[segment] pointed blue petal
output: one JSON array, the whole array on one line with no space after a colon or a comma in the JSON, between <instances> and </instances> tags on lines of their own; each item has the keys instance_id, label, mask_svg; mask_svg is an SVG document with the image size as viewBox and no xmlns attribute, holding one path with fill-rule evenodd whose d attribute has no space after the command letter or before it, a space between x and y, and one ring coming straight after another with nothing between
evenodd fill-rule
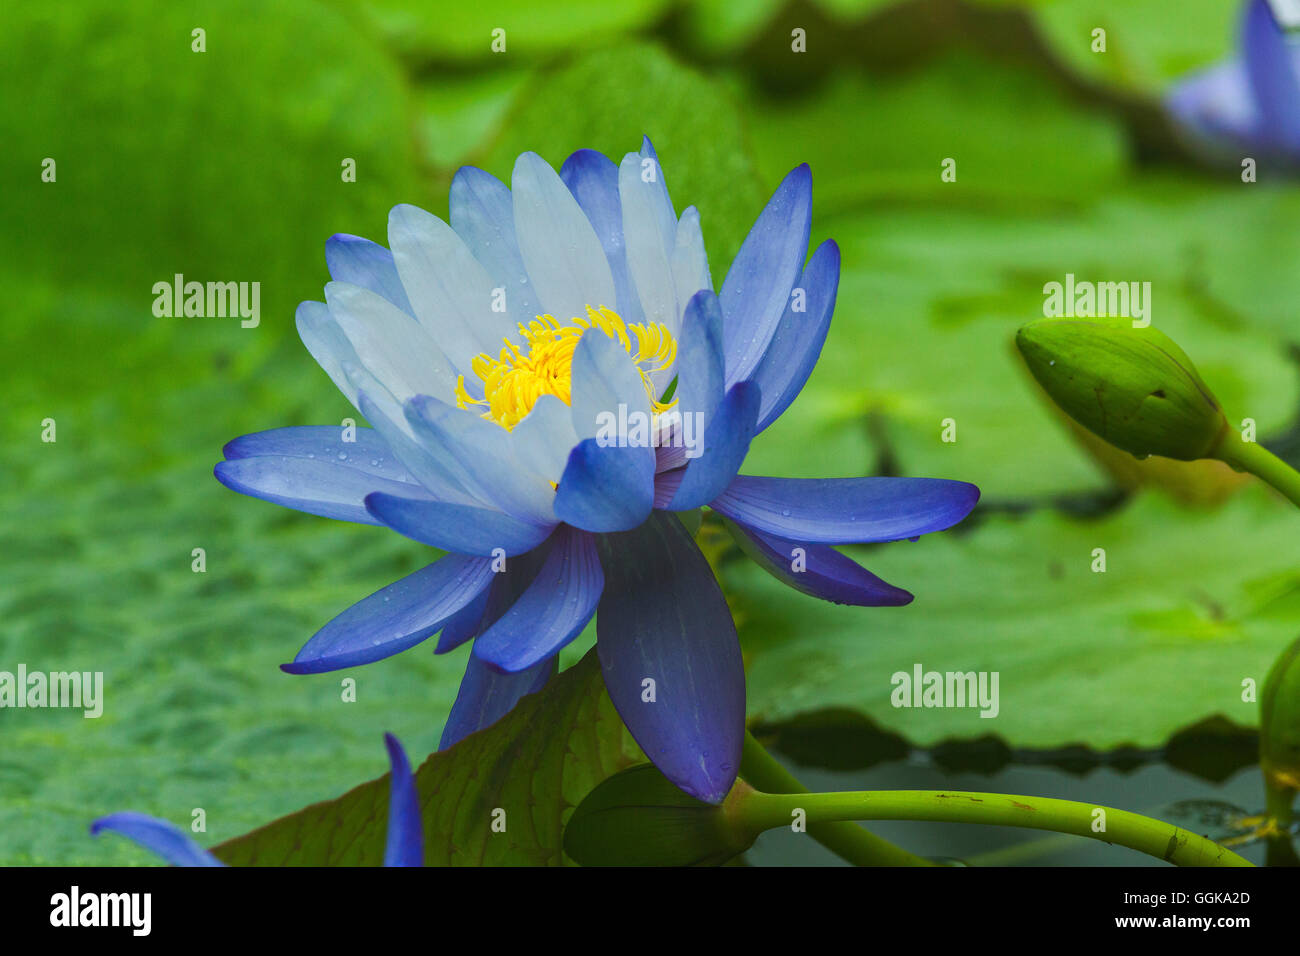
<instances>
[{"instance_id":1,"label":"pointed blue petal","mask_svg":"<svg viewBox=\"0 0 1300 956\"><path fill-rule=\"evenodd\" d=\"M754 382L741 382L731 388L706 428L699 456L692 459L686 467L683 478L670 506L671 510L688 510L706 505L728 488L743 462L755 433L761 400L761 389Z\"/></svg>"},{"instance_id":2,"label":"pointed blue petal","mask_svg":"<svg viewBox=\"0 0 1300 956\"><path fill-rule=\"evenodd\" d=\"M604 532L629 530L644 521L653 507L655 474L655 453L651 446L601 446L597 438L588 438L573 449L556 493L555 514L560 520L587 531Z\"/></svg>"},{"instance_id":3,"label":"pointed blue petal","mask_svg":"<svg viewBox=\"0 0 1300 956\"><path fill-rule=\"evenodd\" d=\"M223 448L223 456L228 459L267 456L314 458L339 462L378 476L400 481L416 481L396 459L378 432L372 428L356 427L349 436L353 441L344 441L345 429L339 426L294 426L271 429L245 435L229 441Z\"/></svg>"},{"instance_id":4,"label":"pointed blue petal","mask_svg":"<svg viewBox=\"0 0 1300 956\"><path fill-rule=\"evenodd\" d=\"M616 302L612 306L628 324L644 322L642 309L629 273L623 234L622 213L618 188L618 168L609 158L591 149L581 149L569 156L559 174L588 218L603 248L613 276Z\"/></svg>"},{"instance_id":5,"label":"pointed blue petal","mask_svg":"<svg viewBox=\"0 0 1300 956\"><path fill-rule=\"evenodd\" d=\"M681 416L692 415L702 416L700 421L708 423L724 396L725 365L723 343L723 317L718 297L708 290L696 293L686 305L676 363L678 385L674 396L677 400L676 410Z\"/></svg>"},{"instance_id":6,"label":"pointed blue petal","mask_svg":"<svg viewBox=\"0 0 1300 956\"><path fill-rule=\"evenodd\" d=\"M675 335L681 325L671 264L675 243L677 221L668 198L656 160L637 153L628 153L619 165L618 184L622 210L622 223L629 269L646 321L664 324Z\"/></svg>"},{"instance_id":7,"label":"pointed blue petal","mask_svg":"<svg viewBox=\"0 0 1300 956\"><path fill-rule=\"evenodd\" d=\"M499 548L508 556L533 549L548 537L554 525L540 526L491 509L385 493L376 493L365 497L365 507L377 521L418 542L455 553L491 557Z\"/></svg>"},{"instance_id":8,"label":"pointed blue petal","mask_svg":"<svg viewBox=\"0 0 1300 956\"><path fill-rule=\"evenodd\" d=\"M360 365L360 358L325 302L305 301L299 304L295 314L295 325L302 342L309 352L335 385L349 400L353 405L357 406L357 391L344 372L345 364Z\"/></svg>"},{"instance_id":9,"label":"pointed blue petal","mask_svg":"<svg viewBox=\"0 0 1300 956\"><path fill-rule=\"evenodd\" d=\"M788 304L790 292L798 277L807 251L811 218L811 173L805 163L791 171L776 190L744 241L725 279L719 296L725 320L724 327L728 386L750 378L762 357Z\"/></svg>"},{"instance_id":10,"label":"pointed blue petal","mask_svg":"<svg viewBox=\"0 0 1300 956\"><path fill-rule=\"evenodd\" d=\"M493 724L509 713L523 696L539 691L557 671L557 657L542 661L523 671L510 674L498 671L471 654L458 696L445 725L439 746L439 750L446 750L470 735Z\"/></svg>"},{"instance_id":11,"label":"pointed blue petal","mask_svg":"<svg viewBox=\"0 0 1300 956\"><path fill-rule=\"evenodd\" d=\"M320 673L377 661L412 647L438 631L450 617L474 600L489 583L492 576L490 559L451 554L376 592L342 612L308 640L291 663L281 665L281 669L292 674Z\"/></svg>"},{"instance_id":12,"label":"pointed blue petal","mask_svg":"<svg viewBox=\"0 0 1300 956\"><path fill-rule=\"evenodd\" d=\"M730 612L709 565L675 515L657 512L643 526L629 533L603 536L598 543L607 586L597 613L597 648L608 693L628 729L649 758L679 788L698 799L717 804L726 796L736 777L744 731L745 679L739 644Z\"/></svg>"},{"instance_id":13,"label":"pointed blue petal","mask_svg":"<svg viewBox=\"0 0 1300 956\"><path fill-rule=\"evenodd\" d=\"M493 564L501 570L494 571L491 583L474 603L461 611L443 628L435 653L445 653L484 632L515 604L531 584L545 562L552 544L548 540L538 547L511 557L503 565Z\"/></svg>"},{"instance_id":14,"label":"pointed blue petal","mask_svg":"<svg viewBox=\"0 0 1300 956\"><path fill-rule=\"evenodd\" d=\"M116 832L156 854L172 865L184 867L221 867L225 865L209 852L201 847L176 825L168 821L135 812L125 811L100 818L92 823L90 829L91 835L97 835L105 830Z\"/></svg>"},{"instance_id":15,"label":"pointed blue petal","mask_svg":"<svg viewBox=\"0 0 1300 956\"><path fill-rule=\"evenodd\" d=\"M1182 79L1173 86L1166 97L1166 107L1183 128L1213 153L1234 154L1259 137L1260 117L1243 63L1235 60L1205 69Z\"/></svg>"},{"instance_id":16,"label":"pointed blue petal","mask_svg":"<svg viewBox=\"0 0 1300 956\"><path fill-rule=\"evenodd\" d=\"M834 479L799 479L739 476L723 494L710 503L713 509L739 523L788 540L835 544L900 540L948 528L963 519L972 510L979 498L979 488L969 483L942 479L875 477Z\"/></svg>"},{"instance_id":17,"label":"pointed blue petal","mask_svg":"<svg viewBox=\"0 0 1300 956\"><path fill-rule=\"evenodd\" d=\"M383 246L361 237L341 233L333 236L326 242L326 261L332 279L363 287L380 295L409 315L414 314L397 272L391 252Z\"/></svg>"},{"instance_id":18,"label":"pointed blue petal","mask_svg":"<svg viewBox=\"0 0 1300 956\"><path fill-rule=\"evenodd\" d=\"M379 491L402 496L429 497L423 488L406 482L377 477L373 473L335 461L294 457L262 456L221 461L214 468L214 475L225 486L237 492L297 510L324 517L366 524L381 523L365 508L366 495Z\"/></svg>"},{"instance_id":19,"label":"pointed blue petal","mask_svg":"<svg viewBox=\"0 0 1300 956\"><path fill-rule=\"evenodd\" d=\"M1262 133L1270 144L1277 144L1290 151L1300 150L1300 77L1297 72L1297 57L1273 15L1266 0L1248 0L1243 29L1244 64L1260 117Z\"/></svg>"},{"instance_id":20,"label":"pointed blue petal","mask_svg":"<svg viewBox=\"0 0 1300 956\"><path fill-rule=\"evenodd\" d=\"M519 672L553 656L581 632L594 614L604 582L592 535L562 525L552 537L551 549L539 573L519 600L476 639L472 652L480 659L507 672Z\"/></svg>"},{"instance_id":21,"label":"pointed blue petal","mask_svg":"<svg viewBox=\"0 0 1300 956\"><path fill-rule=\"evenodd\" d=\"M389 818L384 863L384 867L423 867L423 830L418 795L413 774L406 753L394 735L386 733L384 738L391 766Z\"/></svg>"},{"instance_id":22,"label":"pointed blue petal","mask_svg":"<svg viewBox=\"0 0 1300 956\"><path fill-rule=\"evenodd\" d=\"M529 469L516 453L516 447L509 432L494 422L426 395L418 395L406 403L404 415L415 433L445 461L452 459L466 486L475 492L480 499L494 503L502 511L532 524L549 524L554 522L552 507L553 489L544 476Z\"/></svg>"},{"instance_id":23,"label":"pointed blue petal","mask_svg":"<svg viewBox=\"0 0 1300 956\"><path fill-rule=\"evenodd\" d=\"M439 635L435 653L445 653L474 638L481 631L490 596L495 585L495 580L469 603L446 621Z\"/></svg>"},{"instance_id":24,"label":"pointed blue petal","mask_svg":"<svg viewBox=\"0 0 1300 956\"><path fill-rule=\"evenodd\" d=\"M507 312L517 322L528 322L541 312L521 257L514 229L513 204L509 189L494 176L477 167L465 166L456 171L450 187L449 206L451 225L492 278L505 292Z\"/></svg>"},{"instance_id":25,"label":"pointed blue petal","mask_svg":"<svg viewBox=\"0 0 1300 956\"><path fill-rule=\"evenodd\" d=\"M495 355L502 347L502 338L518 335L509 313L493 310L495 281L451 226L419 207L401 203L389 212L388 235L396 267L420 325L433 339L459 373L470 376L472 358L483 351ZM415 391L446 397L426 388ZM455 385L454 376L447 385L449 389ZM410 394L403 394L396 397L404 401Z\"/></svg>"},{"instance_id":26,"label":"pointed blue petal","mask_svg":"<svg viewBox=\"0 0 1300 956\"><path fill-rule=\"evenodd\" d=\"M827 240L818 247L795 287L804 291L804 311L795 312L793 301L789 304L763 357L750 380L759 384L763 391L758 431L764 430L784 412L803 388L819 357L828 332L836 298L840 269L840 252L834 240Z\"/></svg>"},{"instance_id":27,"label":"pointed blue petal","mask_svg":"<svg viewBox=\"0 0 1300 956\"><path fill-rule=\"evenodd\" d=\"M726 522L737 542L749 557L779 580L808 595L834 603L861 606L903 606L913 601L913 595L884 581L829 545L791 541L773 536L734 522Z\"/></svg>"},{"instance_id":28,"label":"pointed blue petal","mask_svg":"<svg viewBox=\"0 0 1300 956\"><path fill-rule=\"evenodd\" d=\"M550 166L535 152L525 152L517 158L512 175L512 195L515 229L522 259L541 306L561 321L585 314L585 306L608 306L616 300L612 274L602 246L590 222L573 195Z\"/></svg>"},{"instance_id":29,"label":"pointed blue petal","mask_svg":"<svg viewBox=\"0 0 1300 956\"><path fill-rule=\"evenodd\" d=\"M456 378L452 362L442 350L441 343L413 318L379 295L363 287L332 280L324 289L331 315L347 338L364 368L396 398L403 401L416 394L427 394L453 401Z\"/></svg>"}]
</instances>

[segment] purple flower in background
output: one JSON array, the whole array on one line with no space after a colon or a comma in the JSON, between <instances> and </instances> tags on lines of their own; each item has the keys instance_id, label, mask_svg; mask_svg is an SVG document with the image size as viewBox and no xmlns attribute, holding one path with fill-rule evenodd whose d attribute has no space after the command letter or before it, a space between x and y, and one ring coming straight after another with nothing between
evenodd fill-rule
<instances>
[{"instance_id":1,"label":"purple flower in background","mask_svg":"<svg viewBox=\"0 0 1300 956\"><path fill-rule=\"evenodd\" d=\"M963 482L915 478L788 479L737 475L751 441L786 409L809 377L827 335L839 279L839 247L828 239L805 264L811 221L811 174L803 165L787 175L757 220L715 295L696 207L675 212L649 140L617 164L590 149L573 153L558 174L537 154L524 153L513 166L512 189L479 168L461 168L450 186L450 225L413 206L399 205L389 214L388 248L344 234L328 240L326 302L304 302L297 312L297 327L308 350L371 424L348 443L334 426L282 428L231 441L215 475L233 490L318 515L388 527L448 554L363 600L325 625L283 669L304 675L364 664L401 652L439 632L438 653L474 641L465 676L442 738L443 748L496 721L555 672L557 655L596 615L598 654L610 698L645 754L679 787L702 800L719 802L735 781L744 729L745 681L735 626L710 567L676 513L710 507L729 521L743 545L769 570L805 593L847 605L900 605L912 599L833 549L834 544L899 540L950 527L973 509L979 490Z\"/></svg>"},{"instance_id":2,"label":"purple flower in background","mask_svg":"<svg viewBox=\"0 0 1300 956\"><path fill-rule=\"evenodd\" d=\"M1257 158L1264 157L1290 163L1300 163L1300 49L1290 43L1266 0L1247 0L1241 31L1241 51L1239 57L1194 74L1181 82L1167 96L1167 106L1180 127L1200 147L1216 157L1236 160L1248 155Z\"/></svg>"},{"instance_id":3,"label":"purple flower in background","mask_svg":"<svg viewBox=\"0 0 1300 956\"><path fill-rule=\"evenodd\" d=\"M423 833L417 793L409 761L399 741L391 734L384 734L391 765L390 804L387 840L384 862L385 867L423 867ZM90 831L93 836L105 830L117 832L156 854L172 865L188 867L219 867L225 865L208 851L201 847L183 830L171 822L139 813L127 811L100 818L92 823Z\"/></svg>"}]
</instances>

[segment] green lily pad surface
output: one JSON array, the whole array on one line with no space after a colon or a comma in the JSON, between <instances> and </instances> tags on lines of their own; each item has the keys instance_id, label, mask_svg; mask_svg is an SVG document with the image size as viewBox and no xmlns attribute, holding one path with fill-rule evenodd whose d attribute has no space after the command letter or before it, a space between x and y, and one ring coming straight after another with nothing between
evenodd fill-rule
<instances>
[{"instance_id":1,"label":"green lily pad surface","mask_svg":"<svg viewBox=\"0 0 1300 956\"><path fill-rule=\"evenodd\" d=\"M433 754L415 773L424 825L425 865L563 865L567 860L562 849L563 824L576 805L603 779L645 759L619 718L606 692L594 650L537 694L525 697L507 717L445 751ZM232 865L378 865L383 859L389 791L388 774L334 800L309 807L216 848L218 857Z\"/></svg>"},{"instance_id":2,"label":"green lily pad surface","mask_svg":"<svg viewBox=\"0 0 1300 956\"><path fill-rule=\"evenodd\" d=\"M806 711L837 707L853 709L920 746L993 734L1014 747L1053 748L1080 743L1102 750L1123 745L1156 747L1177 731L1216 714L1244 727L1257 725L1257 693L1246 699L1247 680L1257 689L1272 662L1300 630L1300 556L1294 548L1300 520L1290 505L1262 488L1250 488L1216 513L1186 511L1153 494L1100 521L1075 521L1043 511L1024 517L990 517L968 534L947 534L848 552L881 577L916 593L916 601L904 608L866 609L831 605L800 595L745 561L728 566L749 672L749 717L775 723ZM978 707L894 707L895 673L913 674L917 664L925 671L999 673L997 716L981 717Z\"/></svg>"}]
</instances>

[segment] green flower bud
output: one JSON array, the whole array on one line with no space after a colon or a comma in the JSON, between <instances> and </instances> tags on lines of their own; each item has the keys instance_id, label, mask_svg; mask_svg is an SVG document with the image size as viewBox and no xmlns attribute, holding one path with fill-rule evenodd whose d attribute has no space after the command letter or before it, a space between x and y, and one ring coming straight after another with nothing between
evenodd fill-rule
<instances>
[{"instance_id":1,"label":"green flower bud","mask_svg":"<svg viewBox=\"0 0 1300 956\"><path fill-rule=\"evenodd\" d=\"M1218 402L1186 354L1166 335L1152 327L1134 328L1129 319L1046 319L1028 323L1017 332L1016 342L1029 368L1042 387L1070 417L1106 441L1142 459L1153 454L1181 460L1194 460L1212 455L1229 427Z\"/></svg>"},{"instance_id":2,"label":"green flower bud","mask_svg":"<svg viewBox=\"0 0 1300 956\"><path fill-rule=\"evenodd\" d=\"M1265 776L1271 783L1294 791L1300 788L1300 639L1296 639L1282 654L1273 665L1265 681L1260 698L1261 712L1260 761Z\"/></svg>"},{"instance_id":3,"label":"green flower bud","mask_svg":"<svg viewBox=\"0 0 1300 956\"><path fill-rule=\"evenodd\" d=\"M759 832L742 821L737 807L750 788L740 781L721 805L706 804L683 793L649 763L621 772L600 783L577 807L565 827L564 852L583 866L669 866L718 865L742 853L753 843Z\"/></svg>"}]
</instances>

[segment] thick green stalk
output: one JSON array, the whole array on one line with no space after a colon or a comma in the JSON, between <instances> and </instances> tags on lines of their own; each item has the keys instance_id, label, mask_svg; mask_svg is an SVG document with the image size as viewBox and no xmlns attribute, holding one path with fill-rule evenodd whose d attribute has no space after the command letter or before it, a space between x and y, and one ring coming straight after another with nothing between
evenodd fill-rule
<instances>
[{"instance_id":1,"label":"thick green stalk","mask_svg":"<svg viewBox=\"0 0 1300 956\"><path fill-rule=\"evenodd\" d=\"M800 808L807 814L808 830L837 821L878 820L905 820L986 824L1047 830L1077 835L1128 847L1181 866L1252 866L1246 859L1210 840L1167 823L1122 810L1057 799L989 793L903 790L786 795L754 791L743 798L736 810L750 825L762 830L790 824L792 813ZM1104 811L1104 831L1093 830L1099 811Z\"/></svg>"},{"instance_id":2,"label":"thick green stalk","mask_svg":"<svg viewBox=\"0 0 1300 956\"><path fill-rule=\"evenodd\" d=\"M1268 866L1300 866L1300 860L1295 852L1291 828L1294 818L1292 807L1296 796L1296 790L1272 780L1265 774L1266 817L1271 830L1267 838L1266 861Z\"/></svg>"},{"instance_id":3,"label":"thick green stalk","mask_svg":"<svg viewBox=\"0 0 1300 956\"><path fill-rule=\"evenodd\" d=\"M1264 481L1286 496L1294 504L1300 507L1300 473L1258 443L1241 441L1235 431L1229 430L1217 450L1214 456L1238 470L1250 473Z\"/></svg>"},{"instance_id":4,"label":"thick green stalk","mask_svg":"<svg viewBox=\"0 0 1300 956\"><path fill-rule=\"evenodd\" d=\"M808 834L828 849L849 862L862 866L931 866L932 862L880 838L849 818L845 821L818 822L808 824ZM809 790L767 752L768 751L746 730L740 772L745 781L758 790L767 791L771 794L808 794ZM792 820L788 811L780 823L787 824Z\"/></svg>"}]
</instances>

